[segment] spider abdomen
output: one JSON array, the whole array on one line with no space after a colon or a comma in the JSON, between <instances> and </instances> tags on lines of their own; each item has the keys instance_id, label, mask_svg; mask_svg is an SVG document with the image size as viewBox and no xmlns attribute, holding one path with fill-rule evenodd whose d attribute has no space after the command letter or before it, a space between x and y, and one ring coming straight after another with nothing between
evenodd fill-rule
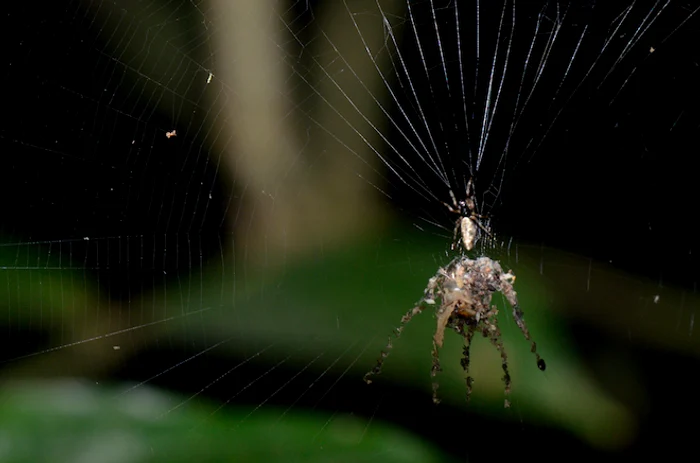
<instances>
[{"instance_id":1,"label":"spider abdomen","mask_svg":"<svg viewBox=\"0 0 700 463\"><path fill-rule=\"evenodd\" d=\"M469 217L462 217L460 226L462 238L463 243L467 251L471 251L475 244L477 237L478 232L478 228L474 220Z\"/></svg>"}]
</instances>

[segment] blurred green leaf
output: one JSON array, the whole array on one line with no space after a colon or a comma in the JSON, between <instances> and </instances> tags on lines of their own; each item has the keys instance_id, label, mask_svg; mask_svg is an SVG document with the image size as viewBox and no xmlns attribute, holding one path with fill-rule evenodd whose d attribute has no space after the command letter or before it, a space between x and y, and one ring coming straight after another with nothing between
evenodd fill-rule
<instances>
[{"instance_id":1,"label":"blurred green leaf","mask_svg":"<svg viewBox=\"0 0 700 463\"><path fill-rule=\"evenodd\" d=\"M251 414L249 409L231 407L214 412L214 407L200 404L169 412L181 399L147 387L141 387L121 396L114 388L70 380L13 383L0 390L0 462L67 462L112 463L130 462L268 462L272 461L337 462L379 461L384 462L428 462L447 461L446 457L433 447L405 431L376 422L368 423L354 416L296 412L288 413L279 421L279 413L273 410L258 410Z\"/></svg>"},{"instance_id":2,"label":"blurred green leaf","mask_svg":"<svg viewBox=\"0 0 700 463\"><path fill-rule=\"evenodd\" d=\"M358 378L358 387L369 387L359 378L373 367L390 334L402 317L421 297L428 280L452 257L434 253L446 246L443 239L429 238L426 233L393 231L392 239L376 239L314 257L304 262L291 262L283 271L251 273L244 279L236 278L236 297L233 305L213 299L221 293L221 267L203 279L216 285L203 291L206 306L224 306L204 322L209 342L215 333L223 339L232 336L235 342L226 344L232 349L273 344L281 355L304 345L306 351L294 356L299 366L308 364L318 352L341 357L351 345L359 344L363 350L349 372ZM499 317L513 383L511 401L519 409L518 418L567 429L599 448L614 448L626 445L635 433L634 416L590 376L580 361L564 325L549 307L553 298L536 267L514 265L513 270L517 277L515 285L528 327L547 366L547 372L539 371L529 345L515 325L510 310L498 294L493 300L502 308ZM387 380L424 389L429 401L432 337L435 327L433 312L426 310L407 325L401 338L393 341L394 347L377 382ZM471 351L471 375L475 380L470 409L513 420L513 415L502 409L504 398L501 363L498 353L486 339L474 338ZM464 373L460 365L462 338L447 332L445 344L440 353L443 370L438 376L440 397L445 404L466 408ZM183 294L173 290L166 305L174 305L185 298ZM224 287L231 288L235 283L228 279Z\"/></svg>"},{"instance_id":3,"label":"blurred green leaf","mask_svg":"<svg viewBox=\"0 0 700 463\"><path fill-rule=\"evenodd\" d=\"M243 352L254 353L270 345L269 354L290 357L287 366L324 368L323 362L312 362L322 352L325 358L340 359L341 373L356 378L357 388L372 388L361 380L363 374L372 368L389 335L406 312L419 300L430 277L450 260L444 239L416 231L394 230L384 235L297 261L282 256L260 269L246 268L246 259L209 265L203 273L193 272L189 280L184 275L166 288L161 287L126 306L99 300L85 283L77 284L74 271L41 269L33 271L8 270L9 286L5 318L23 330L42 329L56 338L45 353L35 348L30 358L12 363L5 376L13 378L19 374L103 376L122 362L137 361L140 351L166 338L169 344L206 337L206 347L221 342L216 354L240 359ZM523 264L527 260L521 251L520 265L510 265L505 257L500 257L505 268L512 267L517 279L515 286L531 333L547 365L547 372L540 372L526 342L512 320L511 312L497 295L493 301L501 306L500 323L513 383L511 401L518 415L504 411L502 374L498 353L485 339L475 339L471 352L471 375L476 378L471 403L466 406L464 376L460 366L462 338L449 332L440 355L444 371L438 375L439 395L444 404L509 419L520 419L567 429L596 446L604 448L622 447L635 435L635 417L588 374L577 355L563 323L550 308L554 297L536 266ZM436 325L429 309L409 323L385 364L383 374L375 380L424 390L430 402L432 336ZM153 375L172 366L166 363Z\"/></svg>"}]
</instances>

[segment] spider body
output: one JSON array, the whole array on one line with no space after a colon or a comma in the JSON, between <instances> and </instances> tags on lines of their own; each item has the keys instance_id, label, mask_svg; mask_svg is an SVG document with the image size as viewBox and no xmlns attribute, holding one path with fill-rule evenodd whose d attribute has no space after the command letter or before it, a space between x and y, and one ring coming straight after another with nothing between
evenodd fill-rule
<instances>
[{"instance_id":1,"label":"spider body","mask_svg":"<svg viewBox=\"0 0 700 463\"><path fill-rule=\"evenodd\" d=\"M472 250L477 239L478 232L478 228L477 223L473 218L469 217L462 217L458 221L459 228L461 232L461 239L464 246L467 251ZM456 244L453 243L453 249L458 245Z\"/></svg>"},{"instance_id":2,"label":"spider body","mask_svg":"<svg viewBox=\"0 0 700 463\"><path fill-rule=\"evenodd\" d=\"M501 355L506 395L510 394L511 378L508 370L507 357L502 341L497 319L498 309L491 304L493 292L501 292L513 309L513 316L524 337L531 342L531 350L536 356L538 369L545 370L545 364L537 352L536 347L525 324L513 285L516 277L510 272L504 272L498 262L486 257L471 260L465 256L459 256L438 271L434 277L430 278L423 297L416 306L405 314L394 334L398 338L404 327L412 318L429 306L436 306L435 313L437 324L433 339L431 376L435 377L441 369L439 358L439 349L443 347L445 329L450 328L465 339L461 364L466 376L467 400L471 393L473 380L469 375L469 349L474 333L478 332L491 341ZM371 383L369 376L381 373L382 365L392 347L391 335L389 341L374 369L367 373L364 378L367 383ZM433 402L438 403L437 392L438 384L433 381ZM509 407L510 403L506 398L504 407Z\"/></svg>"},{"instance_id":3,"label":"spider body","mask_svg":"<svg viewBox=\"0 0 700 463\"><path fill-rule=\"evenodd\" d=\"M458 201L452 191L449 191L452 201L452 205L443 202L450 212L460 215L455 225L452 249L456 249L461 241L466 251L471 251L478 240L479 230L490 236L490 232L487 226L483 225L480 220L487 218L477 213L477 204L475 198L473 183L471 178L466 185L466 199ZM458 232L460 236L458 240Z\"/></svg>"}]
</instances>

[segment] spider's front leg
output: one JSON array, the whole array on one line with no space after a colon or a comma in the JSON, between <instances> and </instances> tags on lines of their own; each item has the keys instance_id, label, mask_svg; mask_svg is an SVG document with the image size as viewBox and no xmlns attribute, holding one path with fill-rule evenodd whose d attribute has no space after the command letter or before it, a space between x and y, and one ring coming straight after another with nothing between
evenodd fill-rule
<instances>
[{"instance_id":1,"label":"spider's front leg","mask_svg":"<svg viewBox=\"0 0 700 463\"><path fill-rule=\"evenodd\" d=\"M420 313L425 309L425 305L431 305L433 302L422 299L417 306L410 310L402 317L400 325L394 330L393 335L397 339L399 338L405 325L416 315ZM387 344L382 352L374 368L364 375L363 380L368 384L373 383L369 376L380 374L384 362L388 356L391 349L393 348L392 335L389 335Z\"/></svg>"},{"instance_id":2,"label":"spider's front leg","mask_svg":"<svg viewBox=\"0 0 700 463\"><path fill-rule=\"evenodd\" d=\"M433 339L431 377L435 378L438 372L442 371L439 358L439 350L443 345L445 328L447 327L453 314L456 305L454 302L449 304L443 304L436 315L437 321L437 327ZM432 387L433 402L437 405L440 401L437 396L437 390L439 386L437 382L433 380Z\"/></svg>"},{"instance_id":3,"label":"spider's front leg","mask_svg":"<svg viewBox=\"0 0 700 463\"><path fill-rule=\"evenodd\" d=\"M444 202L441 203L452 213L460 214L460 211L458 202L452 190L448 190L451 197L453 204L451 205Z\"/></svg>"}]
</instances>

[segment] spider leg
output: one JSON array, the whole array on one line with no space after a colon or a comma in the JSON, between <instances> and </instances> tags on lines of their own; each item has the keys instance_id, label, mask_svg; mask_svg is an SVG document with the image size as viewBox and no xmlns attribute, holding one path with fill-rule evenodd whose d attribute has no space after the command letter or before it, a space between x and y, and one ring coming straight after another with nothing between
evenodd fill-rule
<instances>
[{"instance_id":1,"label":"spider leg","mask_svg":"<svg viewBox=\"0 0 700 463\"><path fill-rule=\"evenodd\" d=\"M460 211L452 206L444 202L441 203L450 211L450 212L458 214L460 213ZM454 195L453 198L454 200Z\"/></svg>"},{"instance_id":2,"label":"spider leg","mask_svg":"<svg viewBox=\"0 0 700 463\"><path fill-rule=\"evenodd\" d=\"M454 309L454 305L450 305L442 308L437 315L437 327L433 339L431 377L435 377L438 372L442 370L439 358L439 348L441 348L443 344L445 327L447 327ZM433 402L437 405L440 401L437 397L438 382L433 381L432 385L433 397Z\"/></svg>"},{"instance_id":3,"label":"spider leg","mask_svg":"<svg viewBox=\"0 0 700 463\"><path fill-rule=\"evenodd\" d=\"M536 344L532 339L524 320L524 315L519 305L516 293L512 285L516 277L510 273L504 273L499 278L501 281L500 286L500 290L507 300L513 309L513 317L516 323L526 340L531 343L531 352L535 354L537 362L537 367L543 372L546 368L546 363L537 352L536 348Z\"/></svg>"},{"instance_id":4,"label":"spider leg","mask_svg":"<svg viewBox=\"0 0 700 463\"><path fill-rule=\"evenodd\" d=\"M438 371L441 371L441 368L439 358L439 353L438 348L435 341L433 341L433 345L432 356L433 361L431 369L431 375L434 379ZM436 381L432 381L432 399L434 404L439 404L440 400L437 396L437 390L439 385Z\"/></svg>"},{"instance_id":5,"label":"spider leg","mask_svg":"<svg viewBox=\"0 0 700 463\"><path fill-rule=\"evenodd\" d=\"M450 195L454 206L458 209L457 210L459 209L458 204L459 204L452 190L450 188L449 193Z\"/></svg>"},{"instance_id":6,"label":"spider leg","mask_svg":"<svg viewBox=\"0 0 700 463\"><path fill-rule=\"evenodd\" d=\"M473 177L468 180L466 187L466 193L467 197L471 197L473 195L474 191L473 181Z\"/></svg>"},{"instance_id":7,"label":"spider leg","mask_svg":"<svg viewBox=\"0 0 700 463\"><path fill-rule=\"evenodd\" d=\"M471 341L473 337L475 329L475 325L469 324L466 331L467 332L463 332L464 340L463 353L463 357L460 362L466 376L466 385L467 389L466 396L466 401L469 402L472 391L473 379L469 374L470 356L470 347Z\"/></svg>"},{"instance_id":8,"label":"spider leg","mask_svg":"<svg viewBox=\"0 0 700 463\"><path fill-rule=\"evenodd\" d=\"M455 309L454 305L449 305L451 306L446 306L439 310L437 314L437 325L433 340L435 348L442 348L443 344L445 327L448 325L450 316L452 316L453 312Z\"/></svg>"},{"instance_id":9,"label":"spider leg","mask_svg":"<svg viewBox=\"0 0 700 463\"><path fill-rule=\"evenodd\" d=\"M368 384L373 383L369 376L380 374L384 362L388 356L391 349L393 348L392 335L389 335L387 344L382 352L381 351L380 357L377 361L375 367L364 375L363 380ZM421 300L417 306L410 310L402 317L400 325L394 330L393 335L395 339L399 338L405 325L416 315L422 312L425 307L425 300Z\"/></svg>"},{"instance_id":10,"label":"spider leg","mask_svg":"<svg viewBox=\"0 0 700 463\"><path fill-rule=\"evenodd\" d=\"M513 316L516 323L519 328L523 334L526 340L531 343L531 352L535 354L537 361L537 365L540 370L543 371L546 369L546 363L537 352L536 347L536 343L532 339L523 317L523 313L518 304L516 299L516 301L513 305Z\"/></svg>"},{"instance_id":11,"label":"spider leg","mask_svg":"<svg viewBox=\"0 0 700 463\"><path fill-rule=\"evenodd\" d=\"M500 353L502 361L502 368L504 372L503 380L505 385L505 395L508 396L511 391L511 377L509 373L507 357L501 337L501 333L497 323L497 319L495 317L490 319L490 323L485 326L483 330L484 336L489 338L492 343ZM506 398L504 401L504 408L510 408L510 401Z\"/></svg>"}]
</instances>

